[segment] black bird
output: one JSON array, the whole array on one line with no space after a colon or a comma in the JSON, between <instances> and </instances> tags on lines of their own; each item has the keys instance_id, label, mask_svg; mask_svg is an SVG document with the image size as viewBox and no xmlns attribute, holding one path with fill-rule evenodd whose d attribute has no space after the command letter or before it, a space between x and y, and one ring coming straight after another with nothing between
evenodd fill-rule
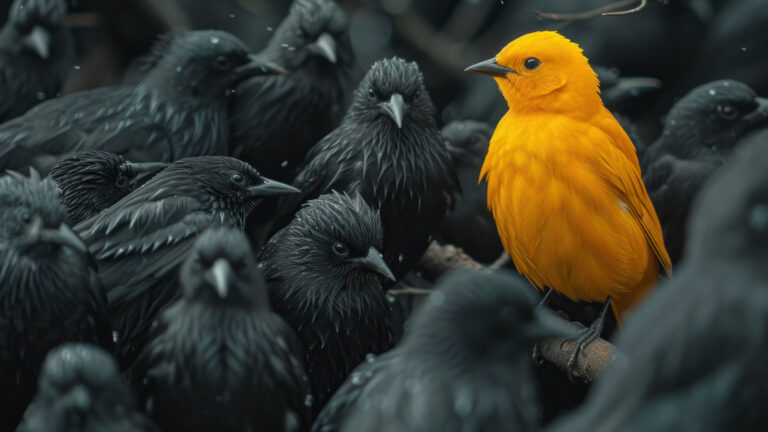
<instances>
[{"instance_id":1,"label":"black bird","mask_svg":"<svg viewBox=\"0 0 768 432\"><path fill-rule=\"evenodd\" d=\"M760 125L768 125L768 99L759 97L745 84L730 79L707 83L693 89L674 106L666 117L663 133L646 151L643 160L643 179L658 215L664 232L665 243L674 262L681 258L685 242L686 225L691 202L707 179L723 165L741 138Z\"/></svg>"},{"instance_id":2,"label":"black bird","mask_svg":"<svg viewBox=\"0 0 768 432\"><path fill-rule=\"evenodd\" d=\"M191 156L227 154L229 139L227 105L229 92L241 81L255 75L274 72L269 63L249 54L244 44L229 33L214 31L190 31L166 38L155 48L157 59L151 70L135 85L101 88L72 94L42 103L23 115L0 126L0 140L5 144L0 151L0 170L21 168L31 165L46 174L53 164L79 151L95 149L117 153L134 162L155 161L168 162Z\"/></svg>"},{"instance_id":3,"label":"black bird","mask_svg":"<svg viewBox=\"0 0 768 432\"><path fill-rule=\"evenodd\" d=\"M222 156L205 156L183 159L171 164L145 184L100 214L75 226L97 260L100 276L106 288L112 322L118 334L117 355L122 364L129 365L145 343L146 333L159 311L178 296L178 269L189 253L197 235L210 226L224 226L242 229L246 217L260 199L266 196L297 192L294 188L265 178L249 165L236 159Z\"/></svg>"},{"instance_id":4,"label":"black bird","mask_svg":"<svg viewBox=\"0 0 768 432\"><path fill-rule=\"evenodd\" d=\"M503 430L530 431L538 429L538 401L530 354L533 343L541 338L570 336L574 333L567 323L559 320L546 309L536 307L536 298L530 286L518 276L502 273L462 273L446 277L414 316L402 342L394 349L361 365L354 371L321 413L313 427L315 432L352 431L499 431Z\"/></svg>"},{"instance_id":5,"label":"black bird","mask_svg":"<svg viewBox=\"0 0 768 432\"><path fill-rule=\"evenodd\" d=\"M166 167L167 163L157 162L136 163L127 161L121 156L110 152L93 150L79 153L54 165L49 174L61 191L61 199L65 206L72 222L76 224L97 214L106 209L143 184L158 172Z\"/></svg>"},{"instance_id":6,"label":"black bird","mask_svg":"<svg viewBox=\"0 0 768 432\"><path fill-rule=\"evenodd\" d=\"M232 155L249 162L266 175L281 181L290 182L301 167L308 150L335 127L343 116L349 78L354 62L345 14L333 0L295 0L287 16L259 56L278 64L287 70L287 74L253 78L238 86L233 102L232 131L233 136Z\"/></svg>"},{"instance_id":7,"label":"black bird","mask_svg":"<svg viewBox=\"0 0 768 432\"><path fill-rule=\"evenodd\" d=\"M469 120L451 122L441 129L441 135L450 154L459 179L462 194L457 200L455 207L446 217L440 235L440 241L460 246L473 258L482 262L492 262L504 252L493 217L487 207L487 187L485 183L478 183L479 175L494 128L486 123Z\"/></svg>"},{"instance_id":8,"label":"black bird","mask_svg":"<svg viewBox=\"0 0 768 432\"><path fill-rule=\"evenodd\" d=\"M139 357L131 373L150 415L164 431L300 431L309 429L312 398L303 361L303 346L290 326L271 309L262 272L258 269L248 241L241 231L217 228L208 230L199 237L181 269L182 298L163 313L161 329Z\"/></svg>"},{"instance_id":9,"label":"black bird","mask_svg":"<svg viewBox=\"0 0 768 432\"><path fill-rule=\"evenodd\" d=\"M119 373L118 365L111 355L98 347L87 344L64 344L51 351L47 357L43 366L37 393L34 400L25 413L24 420L16 432L157 432L158 430L136 407L131 392Z\"/></svg>"},{"instance_id":10,"label":"black bird","mask_svg":"<svg viewBox=\"0 0 768 432\"><path fill-rule=\"evenodd\" d=\"M20 115L33 106L45 100L58 96L73 62L73 44L66 21L66 4L64 0L15 0L11 5L8 21L0 31L0 110L0 123Z\"/></svg>"},{"instance_id":11,"label":"black bird","mask_svg":"<svg viewBox=\"0 0 768 432\"><path fill-rule=\"evenodd\" d=\"M274 236L264 248L259 257L270 286L270 295L274 308L298 333L306 348L306 364L315 397L315 408L317 412L356 365L364 360L367 354L379 354L392 347L391 311L381 281L395 278L381 257L382 230L378 212L372 210L359 195L350 196L334 192L308 202L296 215L292 222Z\"/></svg>"},{"instance_id":12,"label":"black bird","mask_svg":"<svg viewBox=\"0 0 768 432\"><path fill-rule=\"evenodd\" d=\"M306 164L293 184L303 192L298 196L280 200L275 228L281 228L298 209L301 203L333 190L360 193L370 206L380 211L383 228L383 251L385 260L398 279L415 267L434 235L438 234L445 215L453 208L455 196L459 191L459 183L448 152L435 123L435 108L424 86L422 76L416 63L395 58L377 61L368 72L355 92L353 102L340 126L319 142L309 153Z\"/></svg>"},{"instance_id":13,"label":"black bird","mask_svg":"<svg viewBox=\"0 0 768 432\"><path fill-rule=\"evenodd\" d=\"M760 402L768 397L768 371L764 366L768 351L765 341L768 334L768 229L768 141L763 140L742 144L729 165L718 173L694 201L685 258L672 279L658 290L628 320L616 343L619 356L601 373L584 405L571 415L562 419L551 431L750 431L763 430L768 421L768 414Z\"/></svg>"},{"instance_id":14,"label":"black bird","mask_svg":"<svg viewBox=\"0 0 768 432\"><path fill-rule=\"evenodd\" d=\"M13 430L34 394L37 384L39 370L49 350L64 342L89 342L111 349L112 337L103 290L94 271L90 267L86 246L68 226L66 211L60 202L55 184L49 179L43 179L34 171L26 178L13 171L0 178L0 277L0 408L0 431Z\"/></svg>"}]
</instances>

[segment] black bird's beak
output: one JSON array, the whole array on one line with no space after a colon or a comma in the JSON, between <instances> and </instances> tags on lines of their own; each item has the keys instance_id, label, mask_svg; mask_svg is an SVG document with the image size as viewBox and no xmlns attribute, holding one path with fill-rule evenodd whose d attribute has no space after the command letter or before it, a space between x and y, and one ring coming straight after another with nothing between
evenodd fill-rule
<instances>
[{"instance_id":1,"label":"black bird's beak","mask_svg":"<svg viewBox=\"0 0 768 432\"><path fill-rule=\"evenodd\" d=\"M292 194L300 193L301 191L293 186L263 177L262 178L264 182L259 185L251 186L247 189L250 197L274 196Z\"/></svg>"},{"instance_id":2,"label":"black bird's beak","mask_svg":"<svg viewBox=\"0 0 768 432\"><path fill-rule=\"evenodd\" d=\"M578 336L578 331L572 327L569 323L553 314L549 310L541 308L536 308L533 313L534 318L523 330L524 337L531 340L537 340L555 338L566 338Z\"/></svg>"},{"instance_id":3,"label":"black bird's beak","mask_svg":"<svg viewBox=\"0 0 768 432\"><path fill-rule=\"evenodd\" d=\"M48 229L42 227L43 223L39 217L35 217L31 223L26 233L23 249L27 250L32 248L37 244L54 244L64 247L68 247L77 252L87 254L88 249L84 242L74 232L70 227L63 223L56 229Z\"/></svg>"},{"instance_id":4,"label":"black bird's beak","mask_svg":"<svg viewBox=\"0 0 768 432\"><path fill-rule=\"evenodd\" d=\"M248 57L250 62L238 67L234 71L234 81L239 82L255 76L288 74L288 70L279 65L251 53Z\"/></svg>"},{"instance_id":5,"label":"black bird's beak","mask_svg":"<svg viewBox=\"0 0 768 432\"><path fill-rule=\"evenodd\" d=\"M398 128L402 128L403 120L407 107L401 94L397 93L393 93L388 102L384 102L378 105L382 112L391 118L398 127Z\"/></svg>"},{"instance_id":6,"label":"black bird's beak","mask_svg":"<svg viewBox=\"0 0 768 432\"><path fill-rule=\"evenodd\" d=\"M82 412L87 411L90 409L92 401L91 395L84 385L76 385L63 396L59 400L58 404L63 408L63 411L69 411Z\"/></svg>"},{"instance_id":7,"label":"black bird's beak","mask_svg":"<svg viewBox=\"0 0 768 432\"><path fill-rule=\"evenodd\" d=\"M35 26L32 30L23 40L24 44L38 55L41 59L46 60L50 57L50 49L51 35L49 31L40 26Z\"/></svg>"},{"instance_id":8,"label":"black bird's beak","mask_svg":"<svg viewBox=\"0 0 768 432\"><path fill-rule=\"evenodd\" d=\"M150 162L138 163L128 162L129 167L135 174L133 178L133 183L140 185L144 183L168 166L168 164L163 162Z\"/></svg>"},{"instance_id":9,"label":"black bird's beak","mask_svg":"<svg viewBox=\"0 0 768 432\"><path fill-rule=\"evenodd\" d=\"M230 282L233 278L233 271L228 261L223 258L219 258L214 263L210 270L206 271L206 276L213 286L220 298L226 298L228 294L228 290Z\"/></svg>"},{"instance_id":10,"label":"black bird's beak","mask_svg":"<svg viewBox=\"0 0 768 432\"><path fill-rule=\"evenodd\" d=\"M515 70L499 65L495 57L487 60L477 63L465 69L465 72L473 72L493 76L502 77L506 77L508 73L518 74Z\"/></svg>"},{"instance_id":11,"label":"black bird's beak","mask_svg":"<svg viewBox=\"0 0 768 432\"><path fill-rule=\"evenodd\" d=\"M360 267L373 272L395 283L396 278L389 268L384 260L383 261L382 254L374 247L370 247L366 257L358 258L353 258L348 261L356 263L361 266Z\"/></svg>"},{"instance_id":12,"label":"black bird's beak","mask_svg":"<svg viewBox=\"0 0 768 432\"><path fill-rule=\"evenodd\" d=\"M756 109L749 114L744 117L744 119L750 126L754 126L768 121L768 98L758 97L755 100L758 105Z\"/></svg>"},{"instance_id":13,"label":"black bird's beak","mask_svg":"<svg viewBox=\"0 0 768 432\"><path fill-rule=\"evenodd\" d=\"M337 61L337 52L335 39L328 33L324 32L312 43L307 46L307 49L312 53L328 60L331 64L335 64Z\"/></svg>"}]
</instances>

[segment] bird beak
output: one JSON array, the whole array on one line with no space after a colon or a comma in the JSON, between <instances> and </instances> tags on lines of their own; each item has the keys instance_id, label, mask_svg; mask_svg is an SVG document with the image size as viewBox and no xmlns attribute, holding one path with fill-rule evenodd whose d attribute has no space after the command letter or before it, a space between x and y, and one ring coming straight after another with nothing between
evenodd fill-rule
<instances>
[{"instance_id":1,"label":"bird beak","mask_svg":"<svg viewBox=\"0 0 768 432\"><path fill-rule=\"evenodd\" d=\"M762 123L768 121L768 98L758 97L755 100L758 105L756 109L752 112L744 117L744 120L751 126L757 125Z\"/></svg>"},{"instance_id":2,"label":"bird beak","mask_svg":"<svg viewBox=\"0 0 768 432\"><path fill-rule=\"evenodd\" d=\"M208 272L207 277L212 284L220 298L226 298L228 294L228 287L230 282L233 278L233 271L227 259L219 258L214 263L210 270Z\"/></svg>"},{"instance_id":3,"label":"bird beak","mask_svg":"<svg viewBox=\"0 0 768 432\"><path fill-rule=\"evenodd\" d=\"M324 32L312 43L307 46L307 49L312 53L328 60L331 64L335 64L337 62L336 41L330 34Z\"/></svg>"},{"instance_id":4,"label":"bird beak","mask_svg":"<svg viewBox=\"0 0 768 432\"><path fill-rule=\"evenodd\" d=\"M91 405L92 399L87 389L82 385L76 385L62 398L60 403L64 406L66 410L88 411Z\"/></svg>"},{"instance_id":5,"label":"bird beak","mask_svg":"<svg viewBox=\"0 0 768 432\"><path fill-rule=\"evenodd\" d=\"M22 248L26 250L30 249L37 244L43 243L54 244L70 248L77 252L87 254L88 249L84 242L74 232L70 227L63 223L56 230L43 228L43 224L42 219L36 215L27 230Z\"/></svg>"},{"instance_id":6,"label":"bird beak","mask_svg":"<svg viewBox=\"0 0 768 432\"><path fill-rule=\"evenodd\" d=\"M465 72L473 72L492 76L503 77L505 78L509 73L518 74L515 70L499 65L495 57L487 60L477 63L465 69Z\"/></svg>"},{"instance_id":7,"label":"bird beak","mask_svg":"<svg viewBox=\"0 0 768 432\"><path fill-rule=\"evenodd\" d=\"M288 74L288 70L279 65L253 54L248 55L250 61L234 70L234 79L237 82L256 76L269 75L277 75Z\"/></svg>"},{"instance_id":8,"label":"bird beak","mask_svg":"<svg viewBox=\"0 0 768 432\"><path fill-rule=\"evenodd\" d=\"M555 338L565 338L578 336L578 331L571 326L568 322L558 317L547 309L541 308L534 309L534 319L523 331L523 335L527 338L533 340L537 340Z\"/></svg>"},{"instance_id":9,"label":"bird beak","mask_svg":"<svg viewBox=\"0 0 768 432\"><path fill-rule=\"evenodd\" d=\"M300 190L292 186L277 181L262 177L264 183L259 185L251 186L247 189L250 197L274 196L292 194L300 193Z\"/></svg>"},{"instance_id":10,"label":"bird beak","mask_svg":"<svg viewBox=\"0 0 768 432\"><path fill-rule=\"evenodd\" d=\"M375 247L370 247L367 256L363 258L353 258L348 261L356 263L361 267L377 274L392 282L397 280L383 259L382 255Z\"/></svg>"},{"instance_id":11,"label":"bird beak","mask_svg":"<svg viewBox=\"0 0 768 432\"><path fill-rule=\"evenodd\" d=\"M168 166L168 164L163 162L153 162L137 163L129 162L128 164L132 172L136 173L133 179L133 183L140 185L144 183Z\"/></svg>"},{"instance_id":12,"label":"bird beak","mask_svg":"<svg viewBox=\"0 0 768 432\"><path fill-rule=\"evenodd\" d=\"M391 118L398 127L398 128L402 128L403 120L406 110L406 105L402 95L398 93L394 93L388 102L384 102L378 105L382 112Z\"/></svg>"},{"instance_id":13,"label":"bird beak","mask_svg":"<svg viewBox=\"0 0 768 432\"><path fill-rule=\"evenodd\" d=\"M24 39L24 44L38 55L41 59L46 60L50 57L50 49L51 35L49 31L40 26L35 26L30 33Z\"/></svg>"}]
</instances>

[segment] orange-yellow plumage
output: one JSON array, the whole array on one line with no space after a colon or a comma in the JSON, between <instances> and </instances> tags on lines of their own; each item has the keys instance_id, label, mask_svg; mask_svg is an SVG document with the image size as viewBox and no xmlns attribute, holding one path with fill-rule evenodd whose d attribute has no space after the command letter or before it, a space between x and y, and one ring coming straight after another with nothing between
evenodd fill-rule
<instances>
[{"instance_id":1,"label":"orange-yellow plumage","mask_svg":"<svg viewBox=\"0 0 768 432\"><path fill-rule=\"evenodd\" d=\"M660 224L641 179L640 169L633 145L627 135L600 99L597 77L578 46L556 32L537 32L525 35L508 44L496 57L496 64L503 68L493 74L510 109L496 127L480 176L488 182L488 205L493 213L502 242L520 272L539 288L548 287L576 301L604 301L611 295L614 312L619 319L624 311L632 306L656 283L660 269L670 272L670 259L664 246Z\"/></svg>"}]
</instances>

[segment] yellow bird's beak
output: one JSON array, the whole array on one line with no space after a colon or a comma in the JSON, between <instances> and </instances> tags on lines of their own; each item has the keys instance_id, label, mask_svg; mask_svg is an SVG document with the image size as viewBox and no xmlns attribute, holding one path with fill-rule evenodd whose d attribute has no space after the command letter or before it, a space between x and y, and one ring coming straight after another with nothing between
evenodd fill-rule
<instances>
[{"instance_id":1,"label":"yellow bird's beak","mask_svg":"<svg viewBox=\"0 0 768 432\"><path fill-rule=\"evenodd\" d=\"M493 76L502 77L506 77L510 73L516 74L518 73L514 70L498 64L497 60L494 58L492 58L487 60L477 63L465 69L465 72L473 72Z\"/></svg>"}]
</instances>

